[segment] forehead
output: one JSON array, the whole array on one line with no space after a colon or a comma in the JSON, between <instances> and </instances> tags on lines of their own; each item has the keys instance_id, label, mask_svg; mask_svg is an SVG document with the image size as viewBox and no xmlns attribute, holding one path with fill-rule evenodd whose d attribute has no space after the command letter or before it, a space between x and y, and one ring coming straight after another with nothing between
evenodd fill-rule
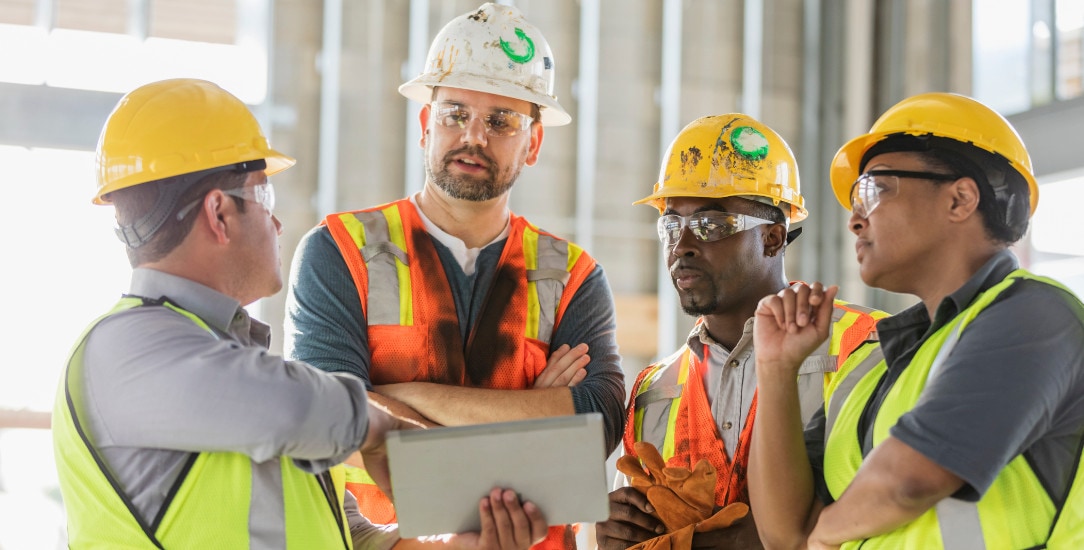
<instances>
[{"instance_id":1,"label":"forehead","mask_svg":"<svg viewBox=\"0 0 1084 550\"><path fill-rule=\"evenodd\" d=\"M740 197L709 198L697 197L667 197L665 201L665 214L674 214L687 215L697 212L711 210L735 213L750 213L751 201Z\"/></svg>"},{"instance_id":2,"label":"forehead","mask_svg":"<svg viewBox=\"0 0 1084 550\"><path fill-rule=\"evenodd\" d=\"M877 155L871 158L866 164L863 169L863 173L871 170L884 169L916 170L921 171L928 168L928 164L922 154L917 152L891 152Z\"/></svg>"},{"instance_id":3,"label":"forehead","mask_svg":"<svg viewBox=\"0 0 1084 550\"><path fill-rule=\"evenodd\" d=\"M531 104L526 101L488 93L447 87L438 87L432 97L432 101L448 101L462 104L470 107L489 110L496 109L511 110L526 113L531 112Z\"/></svg>"},{"instance_id":4,"label":"forehead","mask_svg":"<svg viewBox=\"0 0 1084 550\"><path fill-rule=\"evenodd\" d=\"M268 178L264 171L260 170L256 170L258 171L249 172L245 181L245 185L251 186L255 186L260 185L268 181Z\"/></svg>"}]
</instances>

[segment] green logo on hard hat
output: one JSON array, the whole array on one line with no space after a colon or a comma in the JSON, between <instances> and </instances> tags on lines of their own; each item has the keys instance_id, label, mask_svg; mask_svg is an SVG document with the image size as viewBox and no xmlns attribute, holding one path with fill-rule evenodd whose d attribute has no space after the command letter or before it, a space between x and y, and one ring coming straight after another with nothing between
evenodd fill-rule
<instances>
[{"instance_id":1,"label":"green logo on hard hat","mask_svg":"<svg viewBox=\"0 0 1084 550\"><path fill-rule=\"evenodd\" d=\"M747 126L743 126L733 130L730 137L730 141L735 150L744 157L754 161L760 160L766 157L769 151L769 144L765 136L755 128Z\"/></svg>"},{"instance_id":2,"label":"green logo on hard hat","mask_svg":"<svg viewBox=\"0 0 1084 550\"><path fill-rule=\"evenodd\" d=\"M513 62L523 64L533 59L535 52L533 41L529 38L523 30L519 28L515 28L515 34L520 40L526 43L526 52L521 55L516 53L510 44L501 37L500 44L503 51Z\"/></svg>"}]
</instances>

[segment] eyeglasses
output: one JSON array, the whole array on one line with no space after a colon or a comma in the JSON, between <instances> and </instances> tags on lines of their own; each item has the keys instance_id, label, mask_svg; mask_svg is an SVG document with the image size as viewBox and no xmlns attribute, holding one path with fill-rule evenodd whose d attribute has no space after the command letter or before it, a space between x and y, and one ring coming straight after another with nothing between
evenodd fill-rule
<instances>
[{"instance_id":1,"label":"eyeglasses","mask_svg":"<svg viewBox=\"0 0 1084 550\"><path fill-rule=\"evenodd\" d=\"M519 112L505 109L498 109L486 114L477 114L470 108L461 104L449 102L434 102L432 106L432 116L437 125L451 129L465 130L475 116L481 117L486 135L494 137L512 137L529 128L533 121L533 117Z\"/></svg>"},{"instance_id":2,"label":"eyeglasses","mask_svg":"<svg viewBox=\"0 0 1084 550\"><path fill-rule=\"evenodd\" d=\"M667 249L673 248L681 238L683 230L687 226L696 239L702 242L711 242L720 240L746 230L762 225L776 223L772 221L748 215L734 213L714 211L704 211L685 216L670 214L661 216L657 223L659 239Z\"/></svg>"},{"instance_id":3,"label":"eyeglasses","mask_svg":"<svg viewBox=\"0 0 1084 550\"><path fill-rule=\"evenodd\" d=\"M275 205L275 196L274 189L271 183L267 182L262 184L221 190L223 194L229 195L235 197L248 201L257 203L269 213L272 213ZM197 206L201 203L206 195L194 200L177 212L176 220L180 221Z\"/></svg>"},{"instance_id":4,"label":"eyeglasses","mask_svg":"<svg viewBox=\"0 0 1084 550\"><path fill-rule=\"evenodd\" d=\"M899 179L906 178L939 181L951 181L959 179L958 175L916 171L894 170L871 170L859 176L852 186L850 193L850 202L852 211L861 218L867 218L884 199L892 197L898 194L900 184Z\"/></svg>"}]
</instances>

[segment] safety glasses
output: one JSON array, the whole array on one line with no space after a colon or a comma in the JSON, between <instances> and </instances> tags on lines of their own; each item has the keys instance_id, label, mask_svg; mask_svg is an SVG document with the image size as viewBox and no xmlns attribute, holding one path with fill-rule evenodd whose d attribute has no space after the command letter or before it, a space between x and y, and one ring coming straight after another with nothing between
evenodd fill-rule
<instances>
[{"instance_id":1,"label":"safety glasses","mask_svg":"<svg viewBox=\"0 0 1084 550\"><path fill-rule=\"evenodd\" d=\"M468 127L475 116L480 117L484 127L486 135L494 137L512 137L529 128L534 119L528 115L511 110L501 109L494 110L486 114L475 113L471 108L458 103L448 102L435 102L431 105L432 119L437 125L448 129L463 130Z\"/></svg>"},{"instance_id":2,"label":"safety glasses","mask_svg":"<svg viewBox=\"0 0 1084 550\"><path fill-rule=\"evenodd\" d=\"M258 204L269 213L272 213L275 205L275 195L273 186L269 181L263 184L220 190L225 194ZM201 203L206 195L204 195L188 204L178 211L176 218L178 221L183 220L185 216Z\"/></svg>"},{"instance_id":3,"label":"safety glasses","mask_svg":"<svg viewBox=\"0 0 1084 550\"><path fill-rule=\"evenodd\" d=\"M711 242L720 240L740 232L762 225L776 223L768 220L748 215L716 211L704 211L685 216L670 214L661 216L657 223L657 227L659 238L665 248L673 248L680 239L684 228L687 226L696 239L702 242Z\"/></svg>"},{"instance_id":4,"label":"safety glasses","mask_svg":"<svg viewBox=\"0 0 1084 550\"><path fill-rule=\"evenodd\" d=\"M859 176L852 186L850 194L850 202L852 211L861 218L867 218L882 201L898 194L900 185L900 179L905 178L938 181L954 181L962 176L929 172L897 170L871 170Z\"/></svg>"}]
</instances>

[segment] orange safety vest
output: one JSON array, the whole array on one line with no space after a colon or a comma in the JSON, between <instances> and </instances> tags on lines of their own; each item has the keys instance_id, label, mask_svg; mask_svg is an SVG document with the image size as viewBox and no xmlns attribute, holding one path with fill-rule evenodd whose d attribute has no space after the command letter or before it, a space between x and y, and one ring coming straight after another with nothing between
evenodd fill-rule
<instances>
[{"instance_id":1,"label":"orange safety vest","mask_svg":"<svg viewBox=\"0 0 1084 550\"><path fill-rule=\"evenodd\" d=\"M703 381L701 370L708 360L708 346L704 344L704 361L700 360L686 344L673 355L641 371L633 387L623 441L625 454L636 456L633 446L641 437L641 425L636 415L636 398L649 389L666 367L678 366L677 387L671 390L672 399L666 435L667 440L660 452L669 467L683 467L691 470L700 459L707 459L716 470L716 505L725 506L734 502L748 503L747 478L749 450L757 403L755 392L745 424L741 431L733 460L728 456L711 411ZM875 321L888 315L883 312L852 305L836 299L828 353L836 357L836 370L851 353L875 333Z\"/></svg>"},{"instance_id":2,"label":"orange safety vest","mask_svg":"<svg viewBox=\"0 0 1084 550\"><path fill-rule=\"evenodd\" d=\"M371 359L370 380L375 385L415 381L500 389L529 389L546 365L551 337L573 296L597 264L582 248L534 227L522 217L510 214L509 234L477 324L470 331L464 346L451 290L434 245L414 205L407 198L365 210L328 215L324 221L337 244L358 289L362 311L367 320ZM394 523L394 506L370 480L346 484L357 498L361 512L374 523ZM575 547L571 532L556 526L543 544L553 542L552 548Z\"/></svg>"}]
</instances>

